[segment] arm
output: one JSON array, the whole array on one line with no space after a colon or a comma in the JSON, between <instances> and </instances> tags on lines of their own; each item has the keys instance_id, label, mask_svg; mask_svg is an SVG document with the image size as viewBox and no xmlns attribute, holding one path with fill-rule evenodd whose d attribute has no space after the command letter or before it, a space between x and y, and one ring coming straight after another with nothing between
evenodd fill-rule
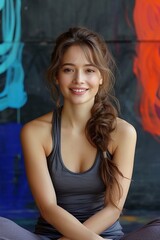
<instances>
[{"instance_id":1,"label":"arm","mask_svg":"<svg viewBox=\"0 0 160 240\"><path fill-rule=\"evenodd\" d=\"M57 205L56 196L55 192L48 170L46 159L45 146L49 139L49 137L46 137L46 131L44 131L44 124L34 119L34 121L24 126L21 132L21 139L25 162L26 171L31 190L37 205L42 215L46 221L52 225L64 236L70 239L77 240L81 239L86 240L99 240L103 239L98 235L78 221L75 217ZM62 224L63 221L66 224Z\"/></svg>"},{"instance_id":2,"label":"arm","mask_svg":"<svg viewBox=\"0 0 160 240\"><path fill-rule=\"evenodd\" d=\"M117 209L115 206L106 203L105 208L100 211L91 217L86 221L84 223L85 226L96 233L99 234L112 225L119 217L123 208L128 192L129 189L132 176L133 167L135 150L136 140L136 132L133 126L124 121L119 121L115 135L114 137L113 135L113 160L117 165L119 169L122 173L124 177L124 178L117 176L117 178L121 185L123 190L123 194L120 200L117 200ZM116 195L115 198L116 200Z\"/></svg>"}]
</instances>

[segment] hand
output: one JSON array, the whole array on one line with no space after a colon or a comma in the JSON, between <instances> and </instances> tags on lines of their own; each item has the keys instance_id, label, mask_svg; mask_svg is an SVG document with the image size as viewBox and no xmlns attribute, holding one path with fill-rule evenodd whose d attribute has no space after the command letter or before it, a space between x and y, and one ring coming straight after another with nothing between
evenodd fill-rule
<instances>
[{"instance_id":1,"label":"hand","mask_svg":"<svg viewBox=\"0 0 160 240\"><path fill-rule=\"evenodd\" d=\"M62 237L57 240L70 240L68 238ZM113 239L103 238L105 240L111 240Z\"/></svg>"},{"instance_id":2,"label":"hand","mask_svg":"<svg viewBox=\"0 0 160 240\"><path fill-rule=\"evenodd\" d=\"M69 240L69 239L65 237L62 237L57 240ZM102 239L107 240L111 240L113 239L103 238Z\"/></svg>"}]
</instances>

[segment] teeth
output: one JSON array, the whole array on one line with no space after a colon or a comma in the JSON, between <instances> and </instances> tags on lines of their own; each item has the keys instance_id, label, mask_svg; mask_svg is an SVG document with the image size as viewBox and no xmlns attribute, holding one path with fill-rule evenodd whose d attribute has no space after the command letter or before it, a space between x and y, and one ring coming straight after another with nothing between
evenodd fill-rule
<instances>
[{"instance_id":1,"label":"teeth","mask_svg":"<svg viewBox=\"0 0 160 240\"><path fill-rule=\"evenodd\" d=\"M85 89L72 89L72 91L77 92L85 92L87 90Z\"/></svg>"}]
</instances>

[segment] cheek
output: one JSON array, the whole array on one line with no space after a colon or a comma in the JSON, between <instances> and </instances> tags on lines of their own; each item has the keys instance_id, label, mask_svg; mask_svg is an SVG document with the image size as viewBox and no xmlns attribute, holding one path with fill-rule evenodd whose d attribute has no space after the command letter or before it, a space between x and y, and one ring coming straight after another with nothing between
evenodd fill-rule
<instances>
[{"instance_id":1,"label":"cheek","mask_svg":"<svg viewBox=\"0 0 160 240\"><path fill-rule=\"evenodd\" d=\"M93 87L99 87L99 85L102 85L102 79L98 77L92 77L94 78L90 79L90 83L91 83Z\"/></svg>"}]
</instances>

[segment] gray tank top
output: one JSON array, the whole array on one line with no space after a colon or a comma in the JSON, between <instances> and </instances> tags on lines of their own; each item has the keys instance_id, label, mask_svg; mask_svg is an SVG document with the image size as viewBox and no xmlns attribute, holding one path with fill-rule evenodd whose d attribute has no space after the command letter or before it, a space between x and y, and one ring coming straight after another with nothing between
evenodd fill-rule
<instances>
[{"instance_id":1,"label":"gray tank top","mask_svg":"<svg viewBox=\"0 0 160 240\"><path fill-rule=\"evenodd\" d=\"M106 188L104 184L100 175L100 152L97 153L94 163L90 169L84 172L80 173L76 173L71 171L64 165L63 160L61 154L61 109L59 109L54 112L54 117L52 130L53 142L54 147L51 153L47 158L48 167L49 171L55 190L57 198L57 204L69 212L74 216L80 221L83 222L98 211L104 207L104 199ZM40 216L36 225L35 232L38 234L44 235L52 239L57 239L61 237L61 234L49 224ZM123 236L122 228L118 220L113 225L101 234L101 236L110 238L114 239Z\"/></svg>"}]
</instances>

